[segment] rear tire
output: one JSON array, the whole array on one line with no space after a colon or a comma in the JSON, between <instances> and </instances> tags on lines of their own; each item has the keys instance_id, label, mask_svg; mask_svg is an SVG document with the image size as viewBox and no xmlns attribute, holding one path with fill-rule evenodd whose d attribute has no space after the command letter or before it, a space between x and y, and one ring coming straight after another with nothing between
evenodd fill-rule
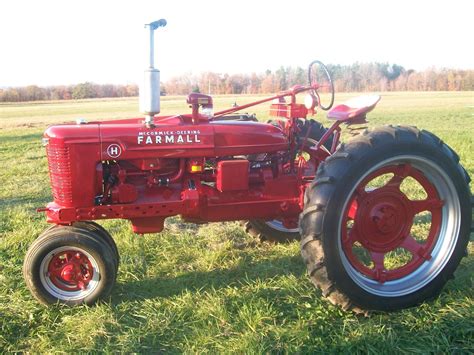
<instances>
[{"instance_id":1,"label":"rear tire","mask_svg":"<svg viewBox=\"0 0 474 355\"><path fill-rule=\"evenodd\" d=\"M102 239L96 237L95 233L87 229L65 226L52 228L39 236L31 245L25 257L23 273L26 284L34 297L44 304L50 304L61 303L72 306L82 304L91 305L100 299L106 298L110 294L116 279L117 260L111 247Z\"/></svg>"},{"instance_id":2,"label":"rear tire","mask_svg":"<svg viewBox=\"0 0 474 355\"><path fill-rule=\"evenodd\" d=\"M416 305L439 294L446 282L450 279L465 253L470 234L471 216L469 177L459 162L457 154L433 134L410 127L381 127L357 137L341 147L319 167L314 181L306 191L304 212L300 215L301 249L311 280L333 304L359 312L366 310L396 310ZM412 178L411 186L419 184L427 197L411 199L401 186L407 177ZM429 227L425 240L420 240L412 226L417 217ZM380 187L368 187L374 181L379 181ZM388 266L387 260L395 263Z\"/></svg>"}]
</instances>

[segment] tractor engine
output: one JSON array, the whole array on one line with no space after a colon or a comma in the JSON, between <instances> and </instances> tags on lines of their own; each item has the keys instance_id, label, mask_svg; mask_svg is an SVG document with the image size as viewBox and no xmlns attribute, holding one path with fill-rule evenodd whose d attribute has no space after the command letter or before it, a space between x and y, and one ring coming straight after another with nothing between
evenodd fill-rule
<instances>
[{"instance_id":1,"label":"tractor engine","mask_svg":"<svg viewBox=\"0 0 474 355\"><path fill-rule=\"evenodd\" d=\"M300 192L295 176L285 169L289 161L287 137L279 127L264 123L228 120L213 121L201 120L200 124L192 124L192 118L171 116L156 119L152 126L146 125L142 119L137 119L52 126L45 133L44 141L46 145L54 202L49 204L46 209L49 221L61 224L71 223L78 220L108 218L126 218L132 221L135 232L142 233L161 231L165 217L179 214L188 220L199 222L256 218L274 218L284 213L294 216L301 210L298 205ZM294 202L288 204L288 198Z\"/></svg>"}]
</instances>

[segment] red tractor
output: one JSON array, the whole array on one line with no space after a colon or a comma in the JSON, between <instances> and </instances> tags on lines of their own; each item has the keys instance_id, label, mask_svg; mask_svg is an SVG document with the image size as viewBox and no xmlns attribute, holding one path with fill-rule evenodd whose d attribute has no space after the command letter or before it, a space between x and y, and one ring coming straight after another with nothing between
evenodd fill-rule
<instances>
[{"instance_id":1,"label":"red tractor","mask_svg":"<svg viewBox=\"0 0 474 355\"><path fill-rule=\"evenodd\" d=\"M458 155L435 135L413 127L388 126L357 132L379 100L378 96L362 97L332 108L326 116L334 123L327 129L307 116L315 114L317 108L329 110L334 102L334 89L329 72L321 62L315 60L309 67L309 84L293 87L272 97L248 104L213 113L213 102L210 96L194 93L186 98L192 113L154 117L159 111L159 72L153 67L153 32L167 23L162 20L147 25L150 35L150 68L146 69L141 104L146 117L111 121L56 125L46 129L43 140L47 153L53 201L41 210L52 225L36 239L27 253L24 264L24 277L31 292L41 303L90 304L109 295L115 282L119 263L119 254L112 236L94 220L117 218L130 220L135 234L161 232L167 217L179 215L186 221L197 223L245 220L246 231L273 242L300 239L302 255L312 281L331 302L349 310L394 310L412 306L439 293L466 253L472 218L469 176L460 164ZM257 122L254 116L237 112L264 102L271 102L270 113L275 119L268 123ZM340 143L342 127L348 127L355 136L346 143ZM296 99L298 94L306 94L303 104ZM421 222L424 233L418 233Z\"/></svg>"}]
</instances>

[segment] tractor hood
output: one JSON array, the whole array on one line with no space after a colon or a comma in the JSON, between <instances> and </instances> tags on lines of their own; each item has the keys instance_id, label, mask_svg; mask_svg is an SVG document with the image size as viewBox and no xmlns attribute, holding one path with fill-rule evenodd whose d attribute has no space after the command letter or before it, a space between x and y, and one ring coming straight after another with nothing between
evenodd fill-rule
<instances>
[{"instance_id":1,"label":"tractor hood","mask_svg":"<svg viewBox=\"0 0 474 355\"><path fill-rule=\"evenodd\" d=\"M247 122L228 121L195 125L191 124L178 124L156 123L153 128L149 128L142 124L130 123L100 123L101 151L102 160L114 159L159 158L187 158L201 156L208 157L240 155L272 152L287 149L288 144L286 138L280 129L271 125L253 122Z\"/></svg>"},{"instance_id":2,"label":"tractor hood","mask_svg":"<svg viewBox=\"0 0 474 355\"><path fill-rule=\"evenodd\" d=\"M281 129L269 124L254 122L226 121L209 122L197 125L186 123L181 123L177 117L170 117L156 122L151 128L143 124L143 119L132 119L104 122L97 122L82 124L68 124L49 127L45 133L45 139L60 145L74 145L78 144L85 147L89 146L89 155L83 158L92 158L96 161L103 160L118 160L152 158L188 158L200 156L209 157L244 155L280 151L288 148L288 141Z\"/></svg>"}]
</instances>

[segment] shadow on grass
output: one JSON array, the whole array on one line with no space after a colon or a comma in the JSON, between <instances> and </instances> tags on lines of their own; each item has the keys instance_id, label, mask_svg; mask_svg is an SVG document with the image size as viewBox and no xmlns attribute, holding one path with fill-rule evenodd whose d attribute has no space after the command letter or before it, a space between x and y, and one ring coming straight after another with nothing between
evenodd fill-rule
<instances>
[{"instance_id":1,"label":"shadow on grass","mask_svg":"<svg viewBox=\"0 0 474 355\"><path fill-rule=\"evenodd\" d=\"M299 279L306 271L305 267L300 255L288 256L263 260L258 262L252 262L249 256L245 257L236 267L229 269L217 269L210 271L191 271L175 276L166 276L147 278L142 280L121 282L117 283L111 301L116 305L124 302L162 297L172 297L185 291L210 290L222 289L231 286L238 286L248 282L252 282L257 280L262 281L280 276L293 275ZM474 264L471 258L467 258L458 268L456 274L456 279L450 282L445 289L462 290L472 283L470 277L474 269Z\"/></svg>"},{"instance_id":2,"label":"shadow on grass","mask_svg":"<svg viewBox=\"0 0 474 355\"><path fill-rule=\"evenodd\" d=\"M322 311L316 307L310 309L298 307L298 303L312 300L300 295L296 296L297 303L289 302L295 295L291 288L283 287L273 287L270 283L267 287L257 288L251 296L244 292L237 292L226 295L224 301L229 317L235 317L231 326L236 333L224 336L230 338L240 337L245 341L245 326L239 325L239 311L243 306L257 297L271 302L276 315L274 322L282 326L300 320L304 321L306 331L276 331L262 326L266 333L265 337L258 340L260 349L271 352L288 352L297 348L299 353L314 353L316 348L323 353L350 353L354 352L383 353L392 351L445 352L458 351L462 353L472 346L472 317L466 317L468 310L460 309L461 313L446 314L439 316L427 310L416 307L409 311L387 313L381 312L374 313L372 317L356 319L349 314L342 314ZM198 271L185 273L175 277L159 277L138 281L118 284L112 297L115 306L131 301L138 301L160 297L166 298L176 296L187 291L217 291L230 287L243 287L247 284L256 284L280 276L292 275L299 279L306 271L299 255L294 255L254 262L248 258L232 269L220 269L207 272ZM182 315L158 331L143 334L137 344L128 350L142 352L146 349L153 349L165 352L183 352L182 344L195 338L199 340L199 333L196 329L202 320L194 318L190 310L193 305L186 305ZM451 282L441 297L445 300L438 307L444 308L444 302L450 303L453 297L469 294L469 284L466 279L472 271L473 262L467 262L459 271L460 280ZM128 314L121 314L120 308L115 308L119 313L121 322L132 327L142 327L147 320L137 319ZM295 346L295 334L300 337L310 336L301 344ZM425 325L417 323L416 317L425 317L429 322ZM350 318L354 331L344 330ZM416 327L417 335L415 338L410 327ZM406 318L406 314L412 314L414 318ZM383 329L379 322L384 322ZM332 338L339 340L333 343ZM329 320L330 324L323 323Z\"/></svg>"},{"instance_id":3,"label":"shadow on grass","mask_svg":"<svg viewBox=\"0 0 474 355\"><path fill-rule=\"evenodd\" d=\"M187 292L197 293L201 294L206 291L216 293L229 287L242 289L249 285L262 284L280 276L292 275L298 279L304 274L305 268L299 255L267 259L253 262L250 255L246 255L237 266L227 269L217 269L209 271L193 271L184 273L177 276L167 276L151 278L138 281L130 281L117 284L111 298L112 304L120 323L129 327L139 327L146 326L148 319L138 318L128 313L130 307L126 305L127 313L123 313L121 305L136 301L153 300L157 298L173 298ZM169 324L152 332L145 333L140 336L140 342L131 346L127 351L136 352L142 352L153 348L155 353L168 352L183 352L182 345L186 338L191 339L196 336L196 328L191 324L197 321L193 314L193 304L185 304L180 311L180 317L175 319L171 317ZM250 296L246 291L232 293L226 296L224 301L227 312L238 317L240 305L251 302L250 297L263 298L280 305L276 306L281 314L290 314L287 303L278 301L293 293L294 289L282 287L273 287L269 284L268 287L259 288ZM239 327L236 322L234 326ZM151 327L155 324L151 322Z\"/></svg>"},{"instance_id":4,"label":"shadow on grass","mask_svg":"<svg viewBox=\"0 0 474 355\"><path fill-rule=\"evenodd\" d=\"M195 271L189 272L173 277L159 277L135 281L130 281L116 285L112 301L115 305L125 302L136 300L150 299L158 297L171 297L180 294L185 291L207 290L211 289L215 290L250 282L269 279L279 276L288 275L293 275L298 278L304 274L305 268L299 254L291 257L285 257L274 259L270 259L254 263L248 260L244 260L235 267L231 269L218 269L210 271Z\"/></svg>"},{"instance_id":5,"label":"shadow on grass","mask_svg":"<svg viewBox=\"0 0 474 355\"><path fill-rule=\"evenodd\" d=\"M427 320L425 324L417 324L415 320L401 313L389 313L382 316L385 324L383 331L378 323L370 319L364 320L364 325L356 326L361 332L342 337L338 341L333 343L322 340L318 343L317 339L326 339L334 337L336 330L333 326L328 331L313 323L308 326L310 334L309 341L299 348L299 353L314 353L314 349L318 348L322 353L340 354L361 353L367 354L412 353L428 354L433 353L446 353L465 354L472 353L473 346L472 329L472 318L466 318L466 314L450 313L438 318L433 314L417 313L415 308L411 313L421 317L425 316ZM270 342L268 350L273 350ZM343 322L334 322L343 326Z\"/></svg>"}]
</instances>

